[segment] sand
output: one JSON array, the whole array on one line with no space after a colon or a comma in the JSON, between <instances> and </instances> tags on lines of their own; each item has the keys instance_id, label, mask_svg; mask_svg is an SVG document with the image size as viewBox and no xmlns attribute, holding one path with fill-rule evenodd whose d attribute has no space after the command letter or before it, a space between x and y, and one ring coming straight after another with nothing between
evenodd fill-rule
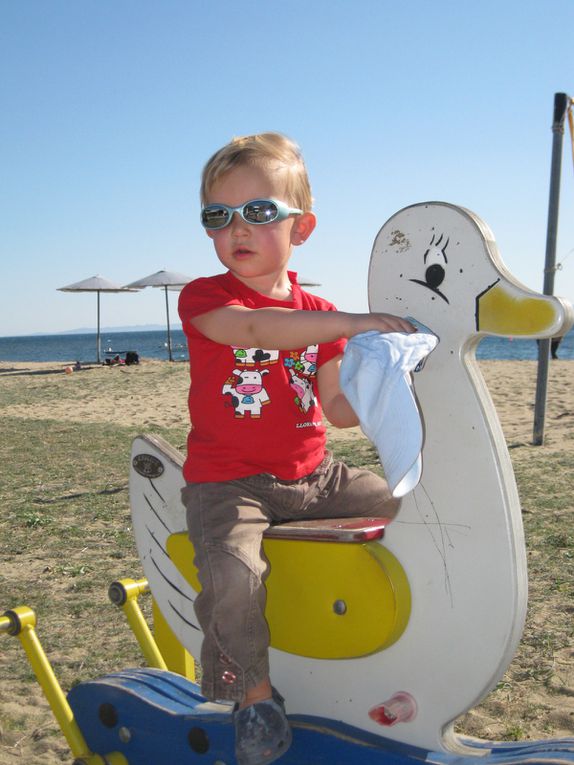
<instances>
[{"instance_id":1,"label":"sand","mask_svg":"<svg viewBox=\"0 0 574 765\"><path fill-rule=\"evenodd\" d=\"M26 363L20 362L0 362L0 379L17 378L19 384L29 386L30 396L28 403L4 406L0 409L4 416L57 419L67 421L114 422L143 427L155 425L174 426L187 422L186 398L189 381L187 364L183 362L171 363L145 359L140 366L94 366L69 374L64 373L65 365L51 362ZM532 439L534 400L536 385L536 361L484 361L479 363L494 402L509 446L528 445ZM545 432L545 446L555 449L573 449L574 395L573 362L557 360L550 363ZM65 378L65 394L58 402L42 394L43 389L58 380L60 385ZM330 428L330 437L361 436L359 428L343 431Z\"/></svg>"}]
</instances>

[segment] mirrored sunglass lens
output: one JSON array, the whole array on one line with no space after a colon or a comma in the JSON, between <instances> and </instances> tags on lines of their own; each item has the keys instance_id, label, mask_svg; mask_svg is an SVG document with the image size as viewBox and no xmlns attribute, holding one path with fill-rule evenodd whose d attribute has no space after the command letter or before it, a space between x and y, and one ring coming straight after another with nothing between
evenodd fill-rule
<instances>
[{"instance_id":1,"label":"mirrored sunglass lens","mask_svg":"<svg viewBox=\"0 0 574 765\"><path fill-rule=\"evenodd\" d=\"M218 228L224 226L227 222L229 218L229 214L226 208L222 207L207 207L202 212L202 223L207 228Z\"/></svg>"},{"instance_id":2,"label":"mirrored sunglass lens","mask_svg":"<svg viewBox=\"0 0 574 765\"><path fill-rule=\"evenodd\" d=\"M248 222L261 224L271 222L277 217L278 213L277 207L273 202L261 200L249 203L243 209L243 216Z\"/></svg>"}]
</instances>

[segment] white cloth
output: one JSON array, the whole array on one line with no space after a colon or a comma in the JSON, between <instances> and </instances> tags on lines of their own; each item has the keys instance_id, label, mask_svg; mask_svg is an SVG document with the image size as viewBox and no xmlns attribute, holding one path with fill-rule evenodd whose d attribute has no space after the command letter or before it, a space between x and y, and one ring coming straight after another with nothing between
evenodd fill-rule
<instances>
[{"instance_id":1,"label":"white cloth","mask_svg":"<svg viewBox=\"0 0 574 765\"><path fill-rule=\"evenodd\" d=\"M393 496L401 497L414 489L419 482L422 470L422 459L423 431L420 414L413 390L410 375L436 346L439 339L433 334L420 331L412 334L396 333L382 333L371 331L353 337L346 346L340 372L340 379L342 390L359 418L361 429L376 447L385 475Z\"/></svg>"}]
</instances>

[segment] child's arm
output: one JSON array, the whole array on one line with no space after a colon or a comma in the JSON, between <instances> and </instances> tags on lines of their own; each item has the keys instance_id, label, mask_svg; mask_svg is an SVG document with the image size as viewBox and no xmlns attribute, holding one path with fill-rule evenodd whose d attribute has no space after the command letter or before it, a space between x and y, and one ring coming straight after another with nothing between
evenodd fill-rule
<instances>
[{"instance_id":1,"label":"child's arm","mask_svg":"<svg viewBox=\"0 0 574 765\"><path fill-rule=\"evenodd\" d=\"M334 341L340 338L349 338L364 331L375 330L382 332L412 332L416 329L407 320L388 314L378 313L356 314L334 311L311 311L280 308L270 308L252 309L241 306L234 305L215 309L191 319L193 326L200 332L214 342L246 348L250 347L271 348L279 350L288 350L309 345Z\"/></svg>"},{"instance_id":2,"label":"child's arm","mask_svg":"<svg viewBox=\"0 0 574 765\"><path fill-rule=\"evenodd\" d=\"M326 417L331 424L338 428L352 427L359 424L359 419L341 390L339 373L342 357L340 354L319 367L317 377L321 406Z\"/></svg>"}]
</instances>

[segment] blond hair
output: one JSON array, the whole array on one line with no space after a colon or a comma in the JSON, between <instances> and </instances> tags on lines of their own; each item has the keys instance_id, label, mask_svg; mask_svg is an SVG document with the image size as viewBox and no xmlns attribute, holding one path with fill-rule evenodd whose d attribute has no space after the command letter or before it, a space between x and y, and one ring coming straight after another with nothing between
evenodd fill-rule
<instances>
[{"instance_id":1,"label":"blond hair","mask_svg":"<svg viewBox=\"0 0 574 765\"><path fill-rule=\"evenodd\" d=\"M301 152L297 144L286 136L273 132L233 138L230 142L215 153L208 161L203 169L200 195L202 205L205 205L212 188L224 175L233 169L242 166L253 166L280 173L283 177L287 199L281 200L292 204L306 212L311 210L313 201L307 172Z\"/></svg>"}]
</instances>

